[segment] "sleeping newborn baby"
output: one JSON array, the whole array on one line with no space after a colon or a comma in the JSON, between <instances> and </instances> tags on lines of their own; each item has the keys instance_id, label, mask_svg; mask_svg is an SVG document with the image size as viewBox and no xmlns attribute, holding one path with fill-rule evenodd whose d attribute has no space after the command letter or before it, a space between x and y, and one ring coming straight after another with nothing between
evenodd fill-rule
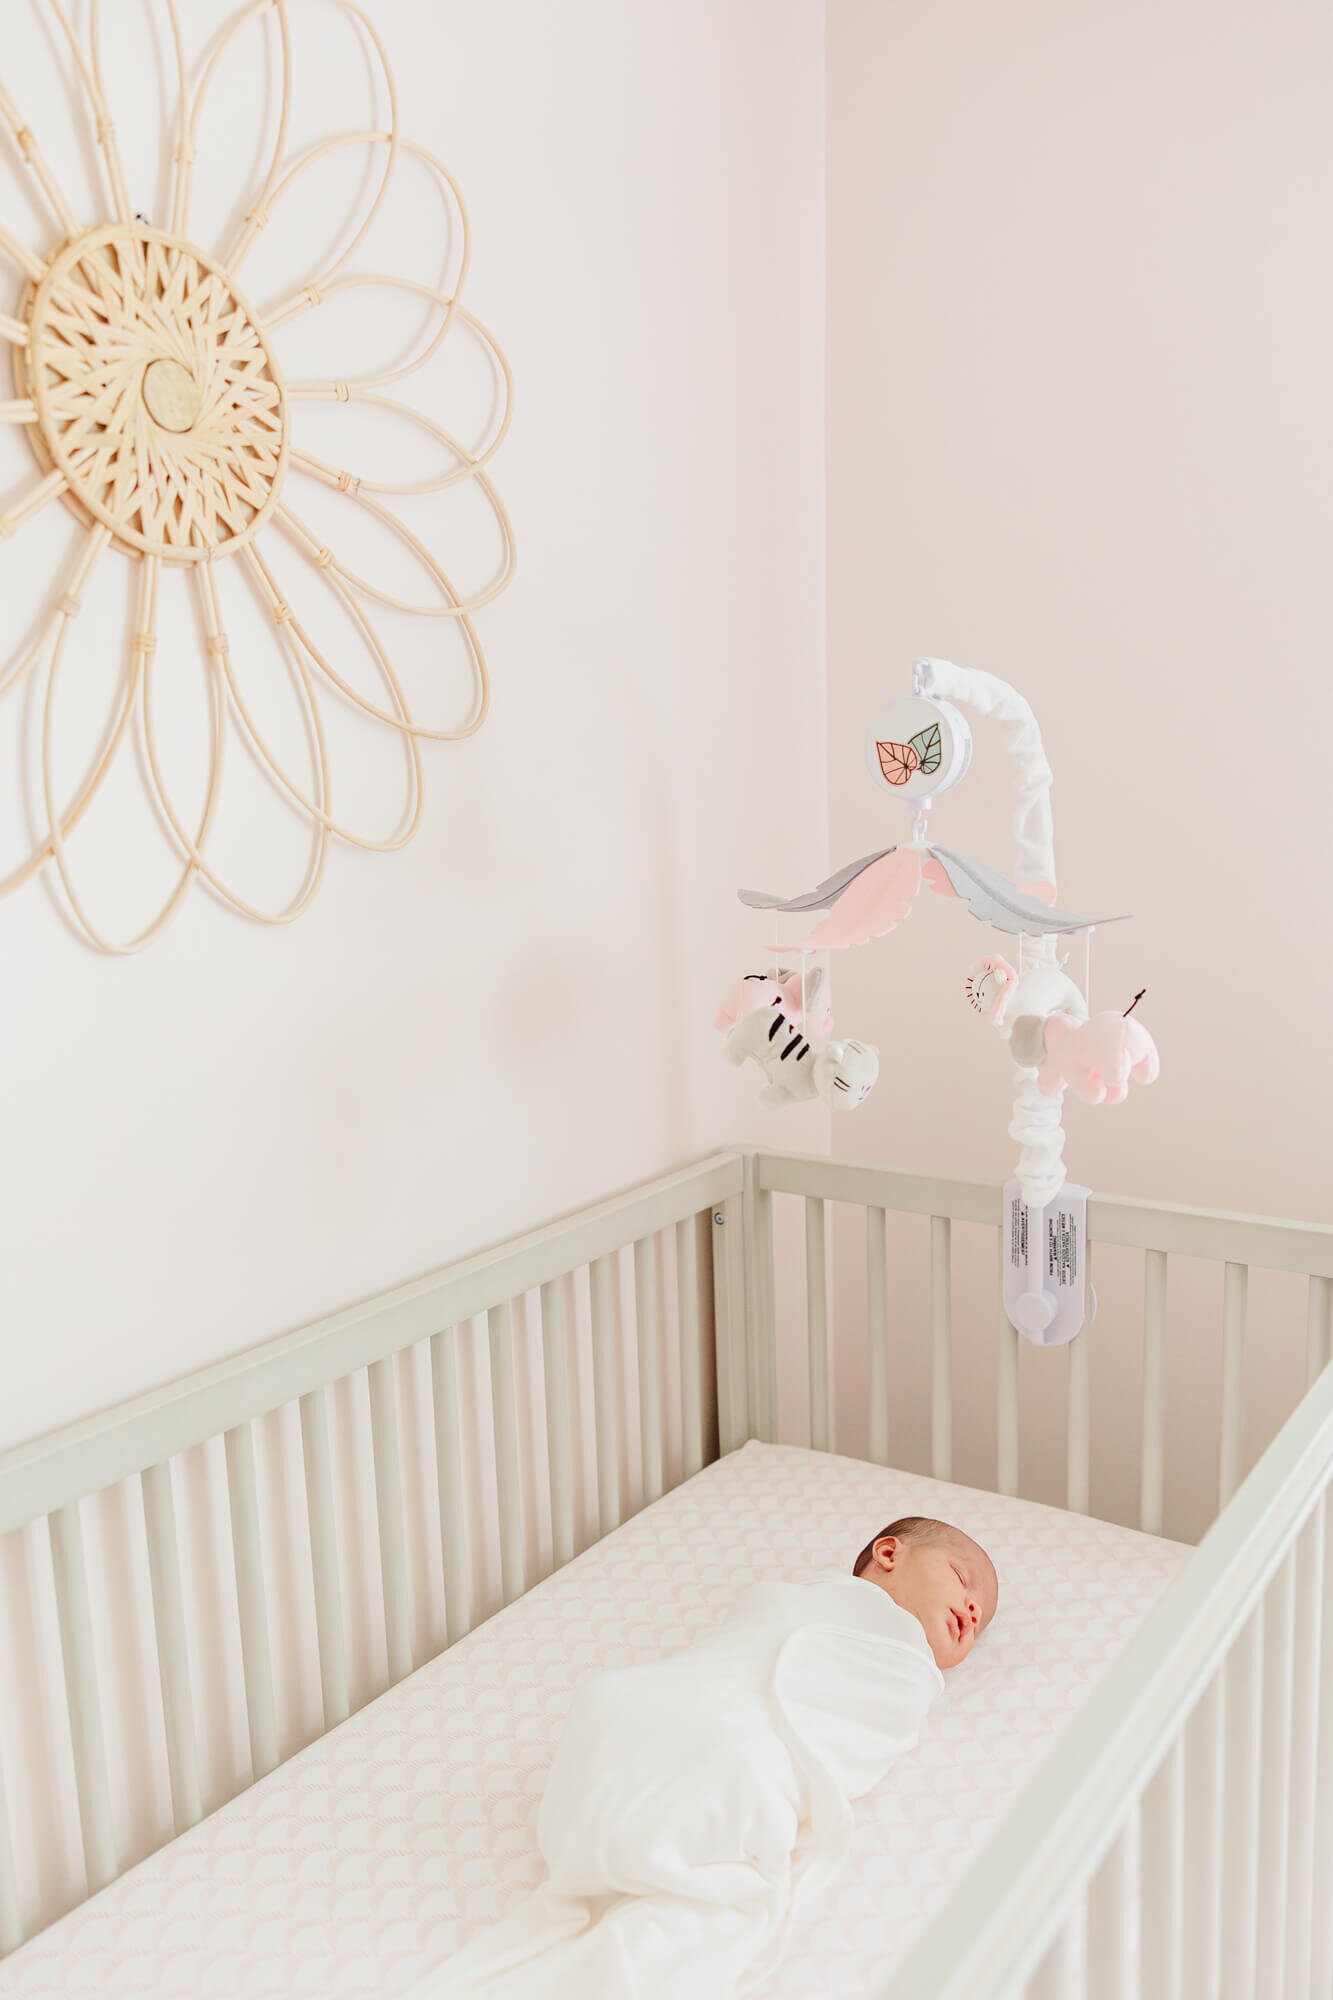
<instances>
[{"instance_id":1,"label":"sleeping newborn baby","mask_svg":"<svg viewBox=\"0 0 1333 2000\"><path fill-rule=\"evenodd\" d=\"M722 1625L662 1662L589 1674L577 1686L539 1810L537 1836L549 1877L539 1890L413 1990L412 2000L484 1994L503 2000L722 2000L749 1989L779 1958L796 1902L832 1877L846 1859L852 1832L851 1802L878 1785L915 1742L946 1670L964 1660L994 1614L999 1591L995 1570L984 1551L960 1530L926 1517L894 1520L864 1548L851 1571L751 1583Z\"/></svg>"},{"instance_id":2,"label":"sleeping newborn baby","mask_svg":"<svg viewBox=\"0 0 1333 2000\"><path fill-rule=\"evenodd\" d=\"M998 1577L989 1556L969 1536L948 1524L925 1517L912 1516L892 1522L862 1550L854 1566L854 1575L875 1583L918 1620L938 1666L945 1670L961 1662L994 1615L998 1599Z\"/></svg>"}]
</instances>

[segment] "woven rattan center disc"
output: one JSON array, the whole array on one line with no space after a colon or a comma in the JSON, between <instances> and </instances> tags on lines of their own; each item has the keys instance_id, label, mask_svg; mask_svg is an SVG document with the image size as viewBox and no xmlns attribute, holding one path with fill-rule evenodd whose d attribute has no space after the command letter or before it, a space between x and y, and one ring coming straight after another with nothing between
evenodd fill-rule
<instances>
[{"instance_id":1,"label":"woven rattan center disc","mask_svg":"<svg viewBox=\"0 0 1333 2000\"><path fill-rule=\"evenodd\" d=\"M224 270L193 246L143 225L112 225L71 241L30 299L26 373L38 415L34 445L40 457L65 475L70 503L137 551L187 563L227 553L251 537L276 501L287 456L287 409L281 378L257 319Z\"/></svg>"},{"instance_id":2,"label":"woven rattan center disc","mask_svg":"<svg viewBox=\"0 0 1333 2000\"><path fill-rule=\"evenodd\" d=\"M198 419L201 398L198 384L189 370L181 363L166 357L159 357L148 364L142 379L142 396L151 416L159 426L178 434L188 431Z\"/></svg>"}]
</instances>

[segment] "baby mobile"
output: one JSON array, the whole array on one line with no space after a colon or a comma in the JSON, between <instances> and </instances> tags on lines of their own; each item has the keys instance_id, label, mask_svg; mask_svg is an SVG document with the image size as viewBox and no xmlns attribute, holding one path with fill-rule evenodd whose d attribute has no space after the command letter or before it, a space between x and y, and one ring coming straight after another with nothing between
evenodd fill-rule
<instances>
[{"instance_id":1,"label":"baby mobile","mask_svg":"<svg viewBox=\"0 0 1333 2000\"><path fill-rule=\"evenodd\" d=\"M862 1103L878 1079L879 1058L873 1044L834 1038L828 979L810 954L857 946L884 935L909 915L922 886L966 903L973 917L1017 939L1016 963L995 952L971 965L964 986L969 1003L1009 1046L1015 1103L1008 1131L1020 1149L1015 1173L1003 1192L1007 1233L1003 1294L1010 1321L1034 1344L1051 1347L1072 1340L1085 1319L1086 1189L1066 1180L1062 1116L1065 1091L1092 1105L1124 1102L1131 1082L1152 1083L1160 1070L1156 1045L1135 1011L1142 992L1122 1011L1089 1012L1091 934L1098 924L1124 919L1083 917L1056 905L1050 768L1032 709L1017 691L993 675L932 658L916 662L912 695L892 700L873 717L864 744L872 778L911 807L911 838L852 862L803 895L788 898L742 889L739 900L751 908L790 913L828 912L775 960L772 973L749 973L726 993L716 1016L728 1062L756 1061L766 1078L760 1101L775 1105L817 1097L842 1110ZM1016 882L988 865L926 840L927 820L936 795L958 784L972 761L971 729L956 702L1001 722L1016 781ZM1064 970L1056 941L1084 937L1083 986Z\"/></svg>"}]
</instances>

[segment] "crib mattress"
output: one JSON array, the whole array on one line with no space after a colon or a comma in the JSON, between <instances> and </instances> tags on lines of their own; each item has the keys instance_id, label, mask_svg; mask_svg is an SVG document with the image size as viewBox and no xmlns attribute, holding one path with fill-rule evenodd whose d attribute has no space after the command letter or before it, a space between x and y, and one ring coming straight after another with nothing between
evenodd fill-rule
<instances>
[{"instance_id":1,"label":"crib mattress","mask_svg":"<svg viewBox=\"0 0 1333 2000\"><path fill-rule=\"evenodd\" d=\"M1065 1512L806 1450L750 1443L669 1494L492 1620L0 1963L0 1995L80 1997L380 2000L401 1992L539 1881L534 1816L573 1685L588 1668L645 1661L685 1644L728 1613L739 1584L782 1565L794 1571L845 1564L887 1519L914 1511L954 1520L992 1552L1002 1581L998 1618L970 1657L947 1676L924 1739L878 1793L860 1802L851 1868L798 1918L785 1962L763 1989L770 2000L860 1999L880 1988L988 1838L1081 1702L1190 1553L1185 1547Z\"/></svg>"}]
</instances>

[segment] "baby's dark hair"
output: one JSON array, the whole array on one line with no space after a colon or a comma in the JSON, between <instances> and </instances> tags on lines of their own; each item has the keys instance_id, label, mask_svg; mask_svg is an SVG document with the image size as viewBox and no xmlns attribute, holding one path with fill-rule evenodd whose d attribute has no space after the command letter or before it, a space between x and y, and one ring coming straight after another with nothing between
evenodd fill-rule
<instances>
[{"instance_id":1,"label":"baby's dark hair","mask_svg":"<svg viewBox=\"0 0 1333 2000\"><path fill-rule=\"evenodd\" d=\"M958 1535L960 1531L949 1524L930 1517L909 1516L899 1518L880 1530L863 1549L853 1565L853 1575L859 1577L871 1560L875 1543L888 1536L907 1542L928 1543Z\"/></svg>"}]
</instances>

